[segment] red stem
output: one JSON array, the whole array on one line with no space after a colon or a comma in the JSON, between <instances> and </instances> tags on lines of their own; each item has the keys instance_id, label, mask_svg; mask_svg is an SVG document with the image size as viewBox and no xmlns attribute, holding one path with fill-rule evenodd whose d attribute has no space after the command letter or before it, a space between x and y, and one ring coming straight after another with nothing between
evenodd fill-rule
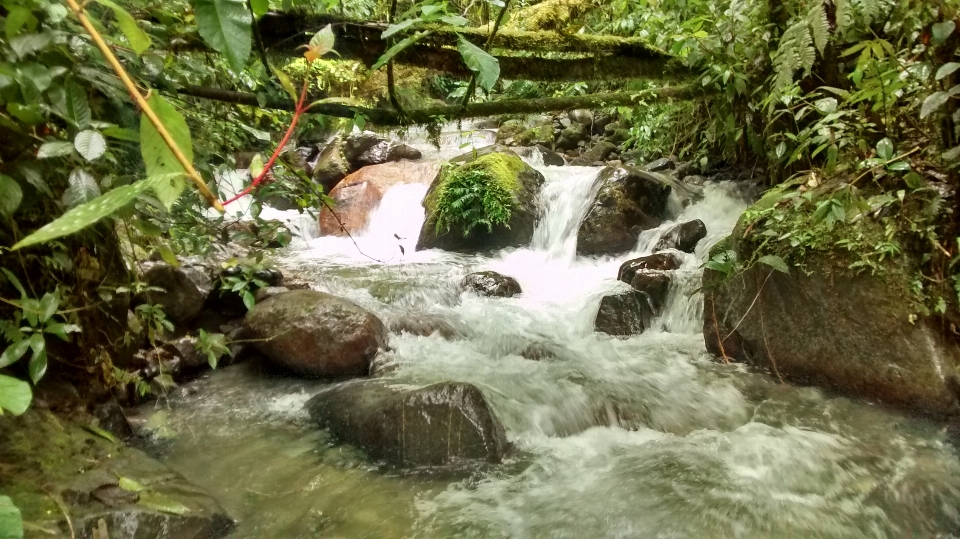
<instances>
[{"instance_id":1,"label":"red stem","mask_svg":"<svg viewBox=\"0 0 960 539\"><path fill-rule=\"evenodd\" d=\"M301 94L296 106L290 126L261 172L248 187L222 204L225 206L248 194L262 183L264 179L275 163L282 151L289 141L293 134L300 118L309 108L306 103L308 84L308 79L304 81Z\"/></svg>"}]
</instances>

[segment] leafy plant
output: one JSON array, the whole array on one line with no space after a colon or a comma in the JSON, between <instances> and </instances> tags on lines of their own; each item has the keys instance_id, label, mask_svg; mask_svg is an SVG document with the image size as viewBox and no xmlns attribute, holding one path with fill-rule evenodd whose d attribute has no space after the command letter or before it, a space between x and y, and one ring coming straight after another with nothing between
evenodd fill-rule
<instances>
[{"instance_id":1,"label":"leafy plant","mask_svg":"<svg viewBox=\"0 0 960 539\"><path fill-rule=\"evenodd\" d=\"M468 236L476 227L485 227L490 233L495 225L508 225L512 212L514 197L512 193L486 170L467 167L462 169L448 169L445 173L450 176L439 192L435 205L437 210L435 227L438 234L448 232L454 225L463 230L463 235Z\"/></svg>"},{"instance_id":2,"label":"leafy plant","mask_svg":"<svg viewBox=\"0 0 960 539\"><path fill-rule=\"evenodd\" d=\"M231 352L226 343L226 339L224 335L220 333L209 333L202 329L200 329L197 341L195 346L197 351L205 355L211 368L217 368L219 359Z\"/></svg>"}]
</instances>

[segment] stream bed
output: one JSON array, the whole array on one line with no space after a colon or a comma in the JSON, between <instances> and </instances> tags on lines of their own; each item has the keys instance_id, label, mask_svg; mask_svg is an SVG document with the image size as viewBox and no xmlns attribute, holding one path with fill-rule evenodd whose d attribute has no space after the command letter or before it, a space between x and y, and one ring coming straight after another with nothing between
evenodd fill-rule
<instances>
[{"instance_id":1,"label":"stream bed","mask_svg":"<svg viewBox=\"0 0 960 539\"><path fill-rule=\"evenodd\" d=\"M960 532L960 463L952 434L941 424L811 388L780 384L775 378L715 362L704 350L699 268L711 246L729 233L746 204L735 184L709 183L698 201L684 207L673 200L674 217L659 228L643 233L633 254L607 258L576 257L576 233L596 190L597 167L543 167L534 157L528 159L548 178L540 198L543 212L532 246L479 256L414 250L423 217L424 185L398 185L388 191L366 230L355 239L320 237L295 243L278 257L281 267L308 279L316 289L348 298L388 321L415 315L443 320L458 331L459 338L391 334L391 348L376 359L376 374L390 383L417 386L444 381L469 382L479 387L503 424L515 451L499 466L449 472L395 469L372 462L356 449L336 443L310 421L302 406L327 383L281 377L252 362L217 370L138 411L140 422L161 426L151 449L168 465L213 494L238 522L234 538L843 538L951 537ZM693 254L685 255L662 316L644 334L624 340L593 332L593 323L602 296L627 287L615 279L621 262L648 253L672 223L703 219L709 234ZM484 298L462 292L458 283L468 272L491 269L518 279L524 293L514 298ZM532 344L547 352L538 362L519 355ZM454 136L444 147L457 150L463 144Z\"/></svg>"}]
</instances>

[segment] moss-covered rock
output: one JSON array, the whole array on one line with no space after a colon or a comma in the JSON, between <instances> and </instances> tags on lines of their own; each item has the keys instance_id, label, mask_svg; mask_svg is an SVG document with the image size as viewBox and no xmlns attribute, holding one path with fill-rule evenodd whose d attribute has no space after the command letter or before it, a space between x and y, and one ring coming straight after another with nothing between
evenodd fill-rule
<instances>
[{"instance_id":1,"label":"moss-covered rock","mask_svg":"<svg viewBox=\"0 0 960 539\"><path fill-rule=\"evenodd\" d=\"M20 417L0 416L0 483L4 495L9 495L34 530L47 530L48 534L35 531L26 537L71 537L70 528L62 512L69 512L76 538L92 538L96 528L105 528L109 537L131 539L217 538L226 536L234 526L234 522L211 496L172 470L138 450L121 445L85 430L81 426L43 410L34 409Z\"/></svg>"},{"instance_id":2,"label":"moss-covered rock","mask_svg":"<svg viewBox=\"0 0 960 539\"><path fill-rule=\"evenodd\" d=\"M578 233L577 253L583 255L600 255L626 252L636 246L640 233L645 230L659 226L666 214L668 198L672 190L669 179L656 174L624 166L605 168L598 179L601 186L596 198L585 218Z\"/></svg>"},{"instance_id":3,"label":"moss-covered rock","mask_svg":"<svg viewBox=\"0 0 960 539\"><path fill-rule=\"evenodd\" d=\"M526 245L531 242L538 215L536 197L544 181L543 176L512 153L498 152L479 156L465 163L447 165L431 186L423 202L426 217L417 245L417 250L436 248L454 251L473 252Z\"/></svg>"}]
</instances>

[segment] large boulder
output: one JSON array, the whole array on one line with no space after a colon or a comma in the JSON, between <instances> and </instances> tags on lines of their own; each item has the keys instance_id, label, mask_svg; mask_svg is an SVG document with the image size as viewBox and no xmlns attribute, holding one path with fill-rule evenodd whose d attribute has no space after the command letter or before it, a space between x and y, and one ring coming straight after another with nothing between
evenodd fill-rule
<instances>
[{"instance_id":1,"label":"large boulder","mask_svg":"<svg viewBox=\"0 0 960 539\"><path fill-rule=\"evenodd\" d=\"M440 383L417 389L390 387L377 380L366 380L336 385L323 391L308 402L306 406L312 418L331 431L338 439L361 448L371 456L401 466L441 466L473 461L499 463L509 447L504 430L480 390L469 384L452 382Z\"/></svg>"},{"instance_id":2,"label":"large boulder","mask_svg":"<svg viewBox=\"0 0 960 539\"><path fill-rule=\"evenodd\" d=\"M311 173L313 181L323 187L325 193L330 193L338 183L349 174L351 168L343 154L343 146L339 140L328 145L321 151L311 167Z\"/></svg>"},{"instance_id":3,"label":"large boulder","mask_svg":"<svg viewBox=\"0 0 960 539\"><path fill-rule=\"evenodd\" d=\"M537 196L545 178L514 154L498 152L480 156L465 163L446 167L432 184L423 202L426 218L417 243L417 250L436 248L453 251L472 252L528 245L531 241L538 217ZM485 213L487 198L497 198L510 209L509 218L506 223L497 223L490 227L477 222L493 217ZM465 205L455 209L450 204L450 189L461 187L469 182L472 190L483 191ZM478 224L470 229L468 223Z\"/></svg>"},{"instance_id":4,"label":"large boulder","mask_svg":"<svg viewBox=\"0 0 960 539\"><path fill-rule=\"evenodd\" d=\"M141 302L162 306L165 316L176 325L186 325L198 317L213 288L214 284L210 269L204 266L183 264L176 266L163 262L156 262L147 264L142 279L149 287L161 289L148 291L141 294L139 298Z\"/></svg>"},{"instance_id":5,"label":"large boulder","mask_svg":"<svg viewBox=\"0 0 960 539\"><path fill-rule=\"evenodd\" d=\"M697 219L676 225L667 231L661 238L655 246L655 250L675 249L684 252L693 253L697 245L707 234L707 230L705 225L701 220Z\"/></svg>"},{"instance_id":6,"label":"large boulder","mask_svg":"<svg viewBox=\"0 0 960 539\"><path fill-rule=\"evenodd\" d=\"M605 255L625 252L635 247L642 231L659 226L667 213L667 203L672 187L664 177L625 166L604 168L598 180L602 185L578 232L577 252L581 255Z\"/></svg>"},{"instance_id":7,"label":"large boulder","mask_svg":"<svg viewBox=\"0 0 960 539\"><path fill-rule=\"evenodd\" d=\"M331 191L329 196L334 202L332 210L325 206L321 209L319 220L320 236L328 235L345 236L348 230L351 234L359 232L368 225L370 216L377 208L388 189L398 184L419 184L428 185L437 178L439 168L437 164L402 161L365 167L347 176Z\"/></svg>"},{"instance_id":8,"label":"large boulder","mask_svg":"<svg viewBox=\"0 0 960 539\"><path fill-rule=\"evenodd\" d=\"M461 284L465 288L473 291L482 296L501 297L505 297L509 298L522 293L520 285L514 278L490 271L472 273L465 276Z\"/></svg>"},{"instance_id":9,"label":"large boulder","mask_svg":"<svg viewBox=\"0 0 960 539\"><path fill-rule=\"evenodd\" d=\"M609 295L602 298L595 321L595 330L604 333L615 336L625 337L642 333L649 325L654 316L653 310L644 294L635 290L629 290Z\"/></svg>"},{"instance_id":10,"label":"large boulder","mask_svg":"<svg viewBox=\"0 0 960 539\"><path fill-rule=\"evenodd\" d=\"M809 254L805 269L781 273L763 265L757 265L729 277L708 269L704 274L705 305L704 334L708 350L727 359L739 360L770 371L788 380L819 385L929 413L954 415L960 411L956 392L960 353L955 345L947 342L935 321L923 319L911 323L911 306L906 281L897 286L895 278L880 278L865 272L857 273L829 257Z\"/></svg>"},{"instance_id":11,"label":"large boulder","mask_svg":"<svg viewBox=\"0 0 960 539\"><path fill-rule=\"evenodd\" d=\"M363 376L368 374L371 362L381 348L387 344L387 328L375 315L348 301L325 293L309 290L294 290L270 297L249 311L244 320L244 334L269 361L287 370L300 375L315 377Z\"/></svg>"},{"instance_id":12,"label":"large boulder","mask_svg":"<svg viewBox=\"0 0 960 539\"><path fill-rule=\"evenodd\" d=\"M403 159L416 160L422 157L421 152L407 145L395 142L368 131L348 135L345 139L343 145L343 156L351 166L352 170L357 170L363 167L373 165L396 161Z\"/></svg>"},{"instance_id":13,"label":"large boulder","mask_svg":"<svg viewBox=\"0 0 960 539\"><path fill-rule=\"evenodd\" d=\"M614 144L607 141L601 141L582 154L581 156L571 161L571 165L578 166L591 166L596 163L605 161L611 154L615 152L617 148Z\"/></svg>"}]
</instances>

